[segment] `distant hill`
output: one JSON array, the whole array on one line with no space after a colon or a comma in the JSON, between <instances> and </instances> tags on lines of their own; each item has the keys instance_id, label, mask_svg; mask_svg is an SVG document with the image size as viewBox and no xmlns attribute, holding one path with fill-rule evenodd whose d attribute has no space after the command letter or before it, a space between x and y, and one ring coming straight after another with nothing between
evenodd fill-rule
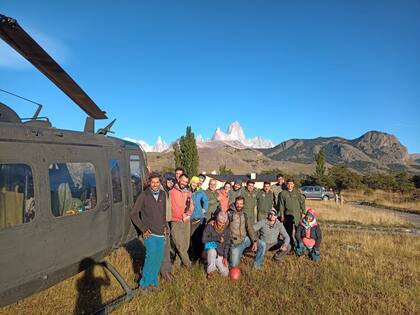
<instances>
[{"instance_id":1,"label":"distant hill","mask_svg":"<svg viewBox=\"0 0 420 315\"><path fill-rule=\"evenodd\" d=\"M351 168L358 171L393 170L398 171L402 170L413 171L418 168L417 162L410 157L407 150L394 135L376 131L370 131L358 138L350 140L339 137L322 137L314 139L294 139L288 140L270 149L262 149L258 150L271 159L306 164L313 164L315 155L321 150L325 153L327 163L332 165L345 164Z\"/></svg>"},{"instance_id":2,"label":"distant hill","mask_svg":"<svg viewBox=\"0 0 420 315\"><path fill-rule=\"evenodd\" d=\"M420 154L409 155L407 150L394 135L376 131L370 131L358 138L351 140L339 137L322 137L314 139L293 139L285 141L270 149L259 149L234 147L220 141L217 145L199 146L200 163L199 170L208 172L218 170L220 165L225 165L237 174L255 172L259 173L264 170L279 169L290 174L313 174L315 164L314 157L322 149L326 156L327 166L343 164L358 172L381 171L407 171L411 173L420 173ZM159 171L169 167L173 167L173 153L169 151L158 153L148 153L149 161L152 168Z\"/></svg>"}]
</instances>

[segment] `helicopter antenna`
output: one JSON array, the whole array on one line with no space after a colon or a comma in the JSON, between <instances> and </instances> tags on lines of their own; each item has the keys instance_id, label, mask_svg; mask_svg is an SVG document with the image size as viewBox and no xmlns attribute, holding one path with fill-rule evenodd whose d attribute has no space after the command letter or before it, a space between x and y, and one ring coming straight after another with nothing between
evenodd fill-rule
<instances>
[{"instance_id":1,"label":"helicopter antenna","mask_svg":"<svg viewBox=\"0 0 420 315\"><path fill-rule=\"evenodd\" d=\"M108 133L114 133L111 129L116 120L115 118L113 121L109 123L106 127L102 128L99 129L96 134L108 135L106 134Z\"/></svg>"},{"instance_id":2,"label":"helicopter antenna","mask_svg":"<svg viewBox=\"0 0 420 315\"><path fill-rule=\"evenodd\" d=\"M0 91L18 98L34 104L38 106L38 107L32 118L32 120L36 120L38 117L40 112L41 112L43 105L39 103L21 96L3 89L0 89Z\"/></svg>"}]
</instances>

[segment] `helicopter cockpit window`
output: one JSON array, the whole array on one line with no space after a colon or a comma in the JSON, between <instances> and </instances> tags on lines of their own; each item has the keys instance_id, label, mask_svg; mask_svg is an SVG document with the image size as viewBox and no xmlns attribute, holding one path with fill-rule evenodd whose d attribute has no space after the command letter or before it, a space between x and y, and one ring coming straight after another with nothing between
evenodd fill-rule
<instances>
[{"instance_id":1,"label":"helicopter cockpit window","mask_svg":"<svg viewBox=\"0 0 420 315\"><path fill-rule=\"evenodd\" d=\"M122 193L121 176L119 162L118 160L110 160L109 164L110 168L112 187L113 203L117 203L122 201Z\"/></svg>"},{"instance_id":2,"label":"helicopter cockpit window","mask_svg":"<svg viewBox=\"0 0 420 315\"><path fill-rule=\"evenodd\" d=\"M131 179L131 183L133 194L133 202L135 202L137 197L140 193L142 190L142 184L143 186L142 179L142 175L141 177L142 172L141 168L140 159L139 155L130 155L130 165Z\"/></svg>"},{"instance_id":3,"label":"helicopter cockpit window","mask_svg":"<svg viewBox=\"0 0 420 315\"><path fill-rule=\"evenodd\" d=\"M0 164L0 230L32 221L35 216L35 207L34 190L32 170L27 164Z\"/></svg>"},{"instance_id":4,"label":"helicopter cockpit window","mask_svg":"<svg viewBox=\"0 0 420 315\"><path fill-rule=\"evenodd\" d=\"M51 207L53 215L57 217L61 216L78 214L95 208L97 201L95 169L92 163L54 163L49 166L50 189L51 195Z\"/></svg>"}]
</instances>

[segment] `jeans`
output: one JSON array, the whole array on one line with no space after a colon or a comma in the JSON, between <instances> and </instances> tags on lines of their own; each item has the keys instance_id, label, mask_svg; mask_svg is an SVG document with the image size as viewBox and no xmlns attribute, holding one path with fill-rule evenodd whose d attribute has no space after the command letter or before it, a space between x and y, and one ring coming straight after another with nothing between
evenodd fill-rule
<instances>
[{"instance_id":1,"label":"jeans","mask_svg":"<svg viewBox=\"0 0 420 315\"><path fill-rule=\"evenodd\" d=\"M276 252L273 258L277 261L279 261L285 257L290 250L292 246L288 245L287 251L284 252L280 251L280 247L283 245L283 241L281 240L276 243L268 244L264 241L260 239L259 241L258 239L258 246L256 254L255 262L255 266L257 267L261 267L264 261L264 257L267 251L272 251L276 250Z\"/></svg>"},{"instance_id":2,"label":"jeans","mask_svg":"<svg viewBox=\"0 0 420 315\"><path fill-rule=\"evenodd\" d=\"M217 270L224 276L228 276L229 272L229 268L223 264L223 256L219 256L217 253L216 249L208 249L207 252L207 261L208 265L207 269L207 273L211 273Z\"/></svg>"},{"instance_id":3,"label":"jeans","mask_svg":"<svg viewBox=\"0 0 420 315\"><path fill-rule=\"evenodd\" d=\"M230 263L231 267L235 267L239 265L240 264L240 260L243 254L244 250L250 246L251 246L251 242L249 238L250 237L246 237L242 243L238 244L234 244L231 246L230 255Z\"/></svg>"},{"instance_id":4,"label":"jeans","mask_svg":"<svg viewBox=\"0 0 420 315\"><path fill-rule=\"evenodd\" d=\"M303 243L298 243L297 247L296 247L295 251L298 256L303 256L306 250L309 254L308 253L309 258L315 261L319 261L320 259L320 250L318 249L306 247Z\"/></svg>"},{"instance_id":5,"label":"jeans","mask_svg":"<svg viewBox=\"0 0 420 315\"><path fill-rule=\"evenodd\" d=\"M139 282L140 287L145 288L151 286L158 286L158 275L161 264L163 259L164 253L164 237L162 236L151 235L146 239L144 240L144 244L146 251L145 256L145 260L142 273L142 276Z\"/></svg>"}]
</instances>

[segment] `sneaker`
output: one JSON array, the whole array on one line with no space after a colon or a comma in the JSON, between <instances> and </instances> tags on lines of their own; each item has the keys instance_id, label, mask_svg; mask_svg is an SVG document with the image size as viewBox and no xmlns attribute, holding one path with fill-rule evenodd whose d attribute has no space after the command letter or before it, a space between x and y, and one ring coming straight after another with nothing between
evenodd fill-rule
<instances>
[{"instance_id":1,"label":"sneaker","mask_svg":"<svg viewBox=\"0 0 420 315\"><path fill-rule=\"evenodd\" d=\"M214 272L207 273L207 277L206 275L207 279L208 280L209 280L214 277L215 273L216 272Z\"/></svg>"}]
</instances>

